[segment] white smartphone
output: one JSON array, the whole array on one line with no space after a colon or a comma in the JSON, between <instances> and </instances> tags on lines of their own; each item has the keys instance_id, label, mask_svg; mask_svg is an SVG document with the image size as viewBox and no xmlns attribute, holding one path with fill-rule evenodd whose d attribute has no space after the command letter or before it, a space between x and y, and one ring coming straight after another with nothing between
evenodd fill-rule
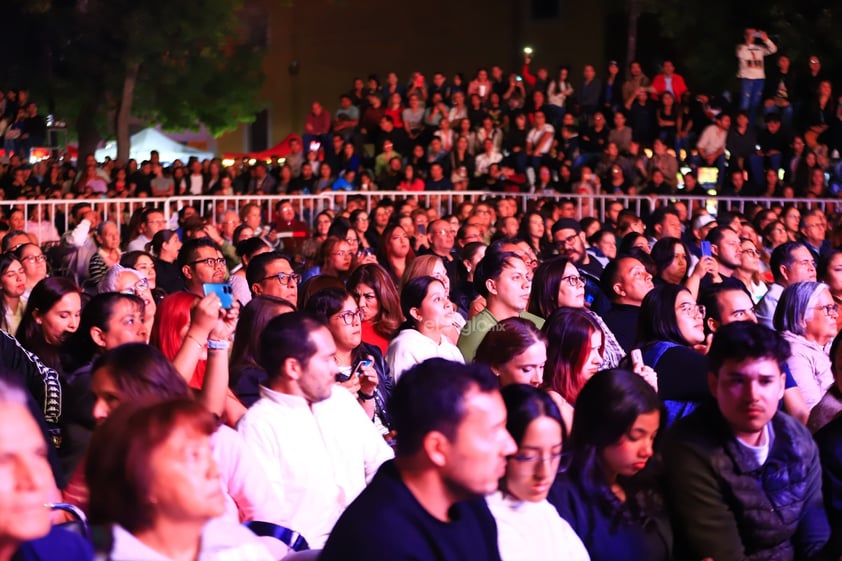
<instances>
[{"instance_id":1,"label":"white smartphone","mask_svg":"<svg viewBox=\"0 0 842 561\"><path fill-rule=\"evenodd\" d=\"M631 352L631 358L634 369L643 366L644 364L642 356L642 353L640 349L633 349Z\"/></svg>"}]
</instances>

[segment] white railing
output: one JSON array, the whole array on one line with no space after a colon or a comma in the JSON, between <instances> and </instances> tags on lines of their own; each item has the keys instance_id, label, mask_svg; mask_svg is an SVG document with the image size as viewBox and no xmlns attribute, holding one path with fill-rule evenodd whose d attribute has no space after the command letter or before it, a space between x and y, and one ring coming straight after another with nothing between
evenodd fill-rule
<instances>
[{"instance_id":1,"label":"white railing","mask_svg":"<svg viewBox=\"0 0 842 561\"><path fill-rule=\"evenodd\" d=\"M63 232L72 227L71 212L74 206L81 202L89 204L107 220L112 220L120 226L128 225L131 216L137 209L152 205L162 210L171 227L177 227L177 212L187 205L194 205L201 215L216 223L220 222L221 214L228 210L238 211L247 204L254 203L260 205L265 220L270 223L274 220L280 200L291 201L298 216L312 226L318 213L324 209L342 210L351 196L361 197L365 202L365 208L370 210L384 198L396 199L416 198L424 207L436 207L442 215L455 213L461 203L504 197L515 198L522 213L540 199L560 200L567 199L575 202L577 217L596 216L602 220L609 202L617 200L640 216L662 205L677 201L685 202L689 209L703 207L712 213L728 209L743 212L749 205L759 204L767 208L773 205L793 204L802 208L820 208L830 214L842 212L842 199L739 198L735 197L671 195L667 196L556 194L548 196L532 194L472 191L416 192L389 191L350 192L328 192L317 195L304 195L184 196L163 198L30 200L5 202L0 204L21 209L28 227L30 220L40 220L43 216ZM33 233L40 235L43 229L32 227Z\"/></svg>"}]
</instances>

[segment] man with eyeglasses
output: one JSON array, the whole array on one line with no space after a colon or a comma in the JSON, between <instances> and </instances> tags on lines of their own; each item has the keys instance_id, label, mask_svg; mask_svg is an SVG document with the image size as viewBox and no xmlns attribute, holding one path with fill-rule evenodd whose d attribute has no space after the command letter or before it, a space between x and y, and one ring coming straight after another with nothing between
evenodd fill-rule
<instances>
[{"instance_id":1,"label":"man with eyeglasses","mask_svg":"<svg viewBox=\"0 0 842 561\"><path fill-rule=\"evenodd\" d=\"M205 296L202 284L207 283L220 283L224 282L228 274L226 262L218 245L208 238L193 238L185 242L178 254L177 264L184 278L186 290L201 297Z\"/></svg>"},{"instance_id":2,"label":"man with eyeglasses","mask_svg":"<svg viewBox=\"0 0 842 561\"><path fill-rule=\"evenodd\" d=\"M826 239L827 227L827 223L826 219L821 211L817 209L805 214L802 218L800 225L800 231L804 242L810 250L817 257L826 255L831 249L830 242Z\"/></svg>"},{"instance_id":3,"label":"man with eyeglasses","mask_svg":"<svg viewBox=\"0 0 842 561\"><path fill-rule=\"evenodd\" d=\"M251 289L253 296L271 296L284 299L297 306L298 298L298 286L301 280L300 275L295 274L289 257L277 251L258 254L250 261L246 273L246 277L248 284Z\"/></svg>"},{"instance_id":4,"label":"man with eyeglasses","mask_svg":"<svg viewBox=\"0 0 842 561\"><path fill-rule=\"evenodd\" d=\"M705 323L705 330L710 333L716 333L722 326L741 321L748 321L754 323L758 323L755 306L748 292L740 288L718 285L700 295L700 299L706 310ZM785 374L785 389L782 401L783 410L793 417L806 424L810 411L786 363L782 366Z\"/></svg>"},{"instance_id":5,"label":"man with eyeglasses","mask_svg":"<svg viewBox=\"0 0 842 561\"><path fill-rule=\"evenodd\" d=\"M774 282L770 285L766 294L756 307L756 314L759 322L768 327L773 328L773 317L783 290L788 286L797 282L817 280L815 255L801 242L787 242L775 248L770 258L770 267Z\"/></svg>"},{"instance_id":6,"label":"man with eyeglasses","mask_svg":"<svg viewBox=\"0 0 842 561\"><path fill-rule=\"evenodd\" d=\"M662 456L666 464L667 498L672 508L676 558L728 560L747 559L825 559L823 549L831 533L822 498L822 476L817 447L807 429L795 419L778 412L778 403L784 393L784 375L782 367L790 355L790 346L780 334L763 326L744 321L723 326L714 336L708 355L709 364L708 385L716 401L703 404L685 418L678 420L668 433Z\"/></svg>"},{"instance_id":7,"label":"man with eyeglasses","mask_svg":"<svg viewBox=\"0 0 842 561\"><path fill-rule=\"evenodd\" d=\"M601 289L611 303L611 307L603 316L605 323L614 334L617 340L627 353L631 351L637 338L637 326L640 307L644 298L654 287L652 276L646 270L643 264L637 259L633 257L621 257L608 263L601 278Z\"/></svg>"},{"instance_id":8,"label":"man with eyeglasses","mask_svg":"<svg viewBox=\"0 0 842 561\"><path fill-rule=\"evenodd\" d=\"M155 234L166 227L166 220L162 211L153 207L149 207L142 212L142 221L139 227L139 235L128 243L127 251L145 251L146 245L151 242Z\"/></svg>"},{"instance_id":9,"label":"man with eyeglasses","mask_svg":"<svg viewBox=\"0 0 842 561\"><path fill-rule=\"evenodd\" d=\"M393 453L355 398L347 390L336 383L337 366L335 341L327 327L313 316L298 312L292 312L273 317L260 335L260 351L257 361L267 372L267 380L260 390L261 398L247 411L238 424L238 430L257 457L281 499L276 515L288 527L299 531L313 548L321 548L342 512L365 488L382 464L393 457Z\"/></svg>"}]
</instances>

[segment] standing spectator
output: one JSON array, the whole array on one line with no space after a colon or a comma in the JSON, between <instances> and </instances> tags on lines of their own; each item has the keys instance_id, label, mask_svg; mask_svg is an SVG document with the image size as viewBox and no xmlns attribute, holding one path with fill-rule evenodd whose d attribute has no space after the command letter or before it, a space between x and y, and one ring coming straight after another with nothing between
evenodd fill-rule
<instances>
[{"instance_id":1,"label":"standing spectator","mask_svg":"<svg viewBox=\"0 0 842 561\"><path fill-rule=\"evenodd\" d=\"M741 91L740 110L748 112L750 124L754 125L757 112L761 105L765 79L764 58L777 52L777 47L769 38L765 31L748 28L744 30L744 43L737 45L736 52L739 65L737 76L741 82ZM761 40L762 46L756 43L757 38Z\"/></svg>"},{"instance_id":2,"label":"standing spectator","mask_svg":"<svg viewBox=\"0 0 842 561\"><path fill-rule=\"evenodd\" d=\"M324 109L320 102L314 101L305 121L304 133L302 137L304 145L303 148L307 153L312 150L317 151L323 146L328 147L330 140L330 135L331 123L329 114Z\"/></svg>"},{"instance_id":3,"label":"standing spectator","mask_svg":"<svg viewBox=\"0 0 842 561\"><path fill-rule=\"evenodd\" d=\"M661 98L664 92L669 92L677 100L681 100L688 89L683 77L675 72L675 67L672 61L667 59L662 62L661 73L656 75L652 82L653 97Z\"/></svg>"}]
</instances>

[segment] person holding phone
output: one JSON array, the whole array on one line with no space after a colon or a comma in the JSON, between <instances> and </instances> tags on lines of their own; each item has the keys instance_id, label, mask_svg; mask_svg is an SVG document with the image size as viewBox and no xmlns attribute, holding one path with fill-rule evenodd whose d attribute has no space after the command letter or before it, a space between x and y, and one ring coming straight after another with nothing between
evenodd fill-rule
<instances>
[{"instance_id":1,"label":"person holding phone","mask_svg":"<svg viewBox=\"0 0 842 561\"><path fill-rule=\"evenodd\" d=\"M204 283L223 283L229 274L226 266L226 262L218 245L208 238L195 238L186 241L179 252L177 262L180 270L185 280L185 289L201 298L205 296Z\"/></svg>"},{"instance_id":2,"label":"person holding phone","mask_svg":"<svg viewBox=\"0 0 842 561\"><path fill-rule=\"evenodd\" d=\"M362 312L355 297L344 288L325 288L314 293L308 300L305 306L305 311L324 321L334 340L337 349L336 356L338 371L336 378L337 383L351 392L372 420L381 434L387 434L391 429L391 423L387 405L391 395L392 385L388 367L379 348L373 345L362 342Z\"/></svg>"},{"instance_id":3,"label":"person holding phone","mask_svg":"<svg viewBox=\"0 0 842 561\"><path fill-rule=\"evenodd\" d=\"M737 75L741 83L741 91L740 110L748 111L750 126L754 125L756 115L761 103L765 79L764 58L777 52L777 47L769 38L765 31L751 28L746 28L744 32L744 42L738 45L736 49L736 54L739 64L739 69ZM757 43L758 38L762 44Z\"/></svg>"}]
</instances>

